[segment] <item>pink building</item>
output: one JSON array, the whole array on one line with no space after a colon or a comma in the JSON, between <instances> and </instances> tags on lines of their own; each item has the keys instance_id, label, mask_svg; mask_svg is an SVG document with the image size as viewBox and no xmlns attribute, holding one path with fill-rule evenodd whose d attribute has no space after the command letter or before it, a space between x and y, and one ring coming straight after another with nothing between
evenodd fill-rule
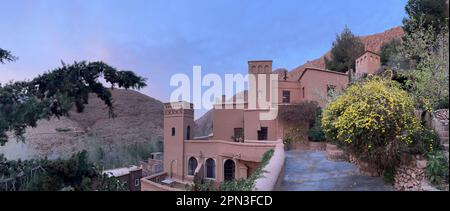
<instances>
[{"instance_id":1,"label":"pink building","mask_svg":"<svg viewBox=\"0 0 450 211\"><path fill-rule=\"evenodd\" d=\"M267 109L261 109L258 105L254 108L249 107L248 97L244 96L242 102L234 98L215 105L213 112L213 134L196 140L193 133L194 123L194 112L193 105L186 102L166 103L164 113L164 172L159 174L148 177L142 179L142 190L180 190L193 181L194 176L213 181L217 184L225 180L230 180L248 177L257 169L263 154L282 142L284 131L283 125L278 119L268 120L260 120L260 112L267 112ZM307 68L295 77L286 77L279 73L277 90L278 98L278 105L298 104L303 101L317 101L320 106L324 106L331 92L344 89L348 83L348 75L346 74L318 68ZM272 61L248 61L248 73L253 76L266 75L266 83L269 84L269 75L273 73L272 66ZM375 59L379 60L379 55L368 52L358 59L356 73L370 73L374 71ZM253 82L250 82L248 95L257 90L260 78ZM271 95L267 92L266 99Z\"/></svg>"}]
</instances>

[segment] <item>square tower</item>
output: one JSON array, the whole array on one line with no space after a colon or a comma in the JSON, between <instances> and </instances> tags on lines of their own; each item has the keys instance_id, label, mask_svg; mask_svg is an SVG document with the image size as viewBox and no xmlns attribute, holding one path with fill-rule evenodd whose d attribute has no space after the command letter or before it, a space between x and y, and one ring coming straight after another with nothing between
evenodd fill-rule
<instances>
[{"instance_id":1,"label":"square tower","mask_svg":"<svg viewBox=\"0 0 450 211\"><path fill-rule=\"evenodd\" d=\"M184 179L185 166L184 151L184 141L193 139L194 121L194 111L192 103L184 102L174 102L170 103L165 103L164 106L164 157L163 161L164 165L164 171L167 172L169 177L172 178L182 180Z\"/></svg>"},{"instance_id":2,"label":"square tower","mask_svg":"<svg viewBox=\"0 0 450 211\"><path fill-rule=\"evenodd\" d=\"M355 62L356 64L356 68L355 72L356 74L356 78L360 78L364 76L364 75L373 74L377 72L381 67L381 57L377 54L373 52L369 51L367 51L359 57Z\"/></svg>"}]
</instances>

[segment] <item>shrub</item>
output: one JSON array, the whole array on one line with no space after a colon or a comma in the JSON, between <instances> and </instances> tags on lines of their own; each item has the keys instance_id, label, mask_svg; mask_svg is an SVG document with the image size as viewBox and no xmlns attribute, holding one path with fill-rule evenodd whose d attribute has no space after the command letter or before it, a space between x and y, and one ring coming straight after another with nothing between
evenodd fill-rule
<instances>
[{"instance_id":1,"label":"shrub","mask_svg":"<svg viewBox=\"0 0 450 211\"><path fill-rule=\"evenodd\" d=\"M437 185L450 182L449 181L449 164L447 159L442 151L438 151L429 155L428 158L426 173L427 179L432 183L436 185Z\"/></svg>"},{"instance_id":2,"label":"shrub","mask_svg":"<svg viewBox=\"0 0 450 211\"><path fill-rule=\"evenodd\" d=\"M313 127L309 129L308 134L309 141L318 142L326 140L325 134L323 130L321 120L322 116L321 112L319 113L318 113L314 123Z\"/></svg>"},{"instance_id":3,"label":"shrub","mask_svg":"<svg viewBox=\"0 0 450 211\"><path fill-rule=\"evenodd\" d=\"M435 151L441 149L440 140L439 138L433 130L429 130L424 128L422 128L412 135L412 143L409 148L406 149L406 152L411 154L415 154L426 155Z\"/></svg>"},{"instance_id":4,"label":"shrub","mask_svg":"<svg viewBox=\"0 0 450 211\"><path fill-rule=\"evenodd\" d=\"M286 125L293 126L297 126L305 123L312 124L315 119L317 114L320 110L320 108L317 102L313 101L306 101L299 104L291 105L284 105L279 107L279 110L278 115L281 121Z\"/></svg>"},{"instance_id":5,"label":"shrub","mask_svg":"<svg viewBox=\"0 0 450 211\"><path fill-rule=\"evenodd\" d=\"M414 115L414 101L408 94L399 87L398 83L391 80L378 77L369 77L367 80L358 82L348 87L346 91L334 101L329 103L324 110L322 120L322 124L325 134L328 139L341 146L359 159L366 162L371 163L382 169L390 168L394 167L399 159L400 149L413 144L412 137L421 127Z\"/></svg>"}]
</instances>

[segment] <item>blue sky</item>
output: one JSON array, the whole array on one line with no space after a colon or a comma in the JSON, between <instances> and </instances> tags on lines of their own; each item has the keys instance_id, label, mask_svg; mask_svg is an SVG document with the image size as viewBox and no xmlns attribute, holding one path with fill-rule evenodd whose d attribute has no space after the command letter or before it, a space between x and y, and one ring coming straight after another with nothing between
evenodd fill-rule
<instances>
[{"instance_id":1,"label":"blue sky","mask_svg":"<svg viewBox=\"0 0 450 211\"><path fill-rule=\"evenodd\" d=\"M331 48L331 43L347 24L355 34L362 35L377 33L399 25L405 15L404 8L407 0L222 0L120 0L2 0L0 10L0 48L9 50L19 57L18 61L0 66L0 83L15 80L29 79L41 73L59 66L61 59L67 63L83 60L93 61L102 60L120 69L132 70L147 78L149 86L141 91L162 101L167 101L173 88L169 86L170 77L176 73L191 73L193 65L201 65L204 73L246 73L247 60L274 59L274 68L284 67L290 70L308 61L319 57Z\"/></svg>"}]
</instances>

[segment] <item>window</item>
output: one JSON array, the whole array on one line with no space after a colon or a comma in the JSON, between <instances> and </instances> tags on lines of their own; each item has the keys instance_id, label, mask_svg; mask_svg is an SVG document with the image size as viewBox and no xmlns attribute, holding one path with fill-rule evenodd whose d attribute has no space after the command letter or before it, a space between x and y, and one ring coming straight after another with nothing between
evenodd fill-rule
<instances>
[{"instance_id":1,"label":"window","mask_svg":"<svg viewBox=\"0 0 450 211\"><path fill-rule=\"evenodd\" d=\"M228 181L234 180L235 176L235 164L233 160L226 160L224 164L224 178L227 182Z\"/></svg>"},{"instance_id":2,"label":"window","mask_svg":"<svg viewBox=\"0 0 450 211\"><path fill-rule=\"evenodd\" d=\"M332 85L327 85L327 94L328 98L330 98L334 96L335 92L336 86Z\"/></svg>"},{"instance_id":3,"label":"window","mask_svg":"<svg viewBox=\"0 0 450 211\"><path fill-rule=\"evenodd\" d=\"M243 128L234 128L234 141L237 142L243 141L244 137L244 133Z\"/></svg>"},{"instance_id":4,"label":"window","mask_svg":"<svg viewBox=\"0 0 450 211\"><path fill-rule=\"evenodd\" d=\"M215 177L215 160L211 158L210 158L206 160L206 178L214 179Z\"/></svg>"},{"instance_id":5,"label":"window","mask_svg":"<svg viewBox=\"0 0 450 211\"><path fill-rule=\"evenodd\" d=\"M268 136L268 128L266 127L261 127L261 128L258 132L258 140L267 140Z\"/></svg>"},{"instance_id":6,"label":"window","mask_svg":"<svg viewBox=\"0 0 450 211\"><path fill-rule=\"evenodd\" d=\"M189 130L191 129L189 125L187 128L186 135L186 140L190 140L191 139L190 136L191 131Z\"/></svg>"},{"instance_id":7,"label":"window","mask_svg":"<svg viewBox=\"0 0 450 211\"><path fill-rule=\"evenodd\" d=\"M175 127L172 127L172 136L175 136Z\"/></svg>"},{"instance_id":8,"label":"window","mask_svg":"<svg viewBox=\"0 0 450 211\"><path fill-rule=\"evenodd\" d=\"M194 157L190 157L188 161L188 175L193 176L197 167L197 161Z\"/></svg>"},{"instance_id":9,"label":"window","mask_svg":"<svg viewBox=\"0 0 450 211\"><path fill-rule=\"evenodd\" d=\"M283 91L282 94L282 102L285 103L290 103L290 91Z\"/></svg>"},{"instance_id":10,"label":"window","mask_svg":"<svg viewBox=\"0 0 450 211\"><path fill-rule=\"evenodd\" d=\"M135 186L139 186L140 184L140 180L139 179L135 179Z\"/></svg>"},{"instance_id":11,"label":"window","mask_svg":"<svg viewBox=\"0 0 450 211\"><path fill-rule=\"evenodd\" d=\"M305 87L303 87L302 90L302 95L304 99L305 97Z\"/></svg>"}]
</instances>

